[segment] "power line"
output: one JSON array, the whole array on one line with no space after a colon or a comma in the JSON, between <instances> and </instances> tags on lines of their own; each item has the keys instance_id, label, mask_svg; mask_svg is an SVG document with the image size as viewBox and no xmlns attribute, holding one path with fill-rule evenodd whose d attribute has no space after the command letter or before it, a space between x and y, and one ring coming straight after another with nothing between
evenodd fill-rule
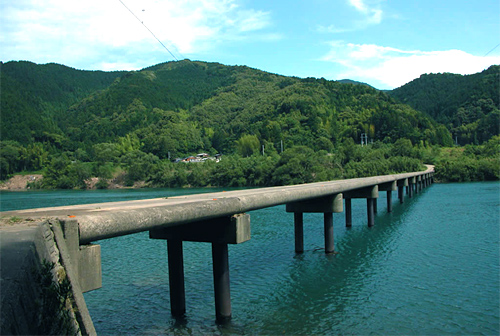
<instances>
[{"instance_id":1,"label":"power line","mask_svg":"<svg viewBox=\"0 0 500 336\"><path fill-rule=\"evenodd\" d=\"M175 55L165 46L162 42L144 23L133 11L128 8L122 0L117 0L139 21L144 27L145 27L158 42L162 45L164 49L166 49L171 56L177 61L179 61Z\"/></svg>"},{"instance_id":2,"label":"power line","mask_svg":"<svg viewBox=\"0 0 500 336\"><path fill-rule=\"evenodd\" d=\"M500 44L497 44L496 46L483 56L485 57L495 50L497 48L500 46Z\"/></svg>"}]
</instances>

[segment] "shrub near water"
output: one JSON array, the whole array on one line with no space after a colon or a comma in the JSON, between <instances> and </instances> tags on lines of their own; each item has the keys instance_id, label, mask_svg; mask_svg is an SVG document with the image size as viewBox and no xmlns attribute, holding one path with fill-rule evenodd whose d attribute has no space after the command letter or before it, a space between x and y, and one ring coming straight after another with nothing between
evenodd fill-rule
<instances>
[{"instance_id":1,"label":"shrub near water","mask_svg":"<svg viewBox=\"0 0 500 336\"><path fill-rule=\"evenodd\" d=\"M436 178L441 181L446 182L479 181L500 180L500 136L495 136L483 145L469 145L459 148L451 148L443 149L436 161Z\"/></svg>"}]
</instances>

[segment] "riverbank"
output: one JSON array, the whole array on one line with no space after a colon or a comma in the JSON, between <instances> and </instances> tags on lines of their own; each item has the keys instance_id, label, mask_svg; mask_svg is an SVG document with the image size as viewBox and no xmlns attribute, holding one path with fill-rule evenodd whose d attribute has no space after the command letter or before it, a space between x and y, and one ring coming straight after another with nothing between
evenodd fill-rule
<instances>
[{"instance_id":1,"label":"riverbank","mask_svg":"<svg viewBox=\"0 0 500 336\"><path fill-rule=\"evenodd\" d=\"M0 190L21 191L29 190L30 188L28 184L31 183L39 182L43 179L43 175L39 174L33 174L31 175L15 175L9 179L5 181L0 182Z\"/></svg>"},{"instance_id":2,"label":"riverbank","mask_svg":"<svg viewBox=\"0 0 500 336\"><path fill-rule=\"evenodd\" d=\"M9 191L25 191L35 189L39 189L43 179L43 175L39 174L24 175L18 174L4 181L0 181L0 190ZM144 181L137 181L131 186L127 186L124 184L123 177L119 176L107 181L106 188L101 189L136 189L143 188L147 185ZM84 190L93 190L98 189L98 184L100 180L98 177L93 177L85 181L86 187Z\"/></svg>"}]
</instances>

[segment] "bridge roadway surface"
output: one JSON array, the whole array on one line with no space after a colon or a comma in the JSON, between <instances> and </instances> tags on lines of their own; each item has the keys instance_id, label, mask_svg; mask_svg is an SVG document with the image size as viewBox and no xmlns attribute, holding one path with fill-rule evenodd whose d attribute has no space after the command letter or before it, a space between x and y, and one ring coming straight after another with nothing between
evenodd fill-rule
<instances>
[{"instance_id":1,"label":"bridge roadway surface","mask_svg":"<svg viewBox=\"0 0 500 336\"><path fill-rule=\"evenodd\" d=\"M192 222L199 222L209 219L224 217L249 211L288 203L313 199L364 188L377 186L420 176L428 176L434 172L434 166L428 165L425 171L361 178L277 187L272 187L221 192L141 200L66 206L2 212L0 217L7 218L13 217L28 218L34 220L52 218L66 219L73 218L78 221L80 233L80 245L103 239L166 227L179 225Z\"/></svg>"}]
</instances>

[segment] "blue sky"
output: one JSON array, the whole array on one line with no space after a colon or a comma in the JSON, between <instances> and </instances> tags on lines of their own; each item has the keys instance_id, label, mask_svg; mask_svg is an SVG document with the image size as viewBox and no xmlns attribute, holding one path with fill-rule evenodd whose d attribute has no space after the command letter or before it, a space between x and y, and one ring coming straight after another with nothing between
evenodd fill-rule
<instances>
[{"instance_id":1,"label":"blue sky","mask_svg":"<svg viewBox=\"0 0 500 336\"><path fill-rule=\"evenodd\" d=\"M255 0L85 0L3 0L0 4L0 61L27 60L39 63L56 62L80 69L93 70L135 70L174 59L145 27L145 26L174 54L175 58L217 62L229 65L245 65L278 74L302 77L322 77L333 80L348 78L368 83L380 89L391 89L402 85L425 73L448 72L466 74L479 72L493 64L500 64L500 0L306 0ZM127 6L139 19L138 21L123 4Z\"/></svg>"}]
</instances>

